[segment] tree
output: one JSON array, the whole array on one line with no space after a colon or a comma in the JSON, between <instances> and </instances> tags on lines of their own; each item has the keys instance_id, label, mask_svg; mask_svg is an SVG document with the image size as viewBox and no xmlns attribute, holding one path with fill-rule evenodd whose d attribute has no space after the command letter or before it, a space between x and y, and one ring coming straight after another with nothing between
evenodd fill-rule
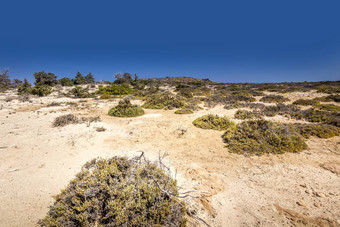
<instances>
[{"instance_id":1,"label":"tree","mask_svg":"<svg viewBox=\"0 0 340 227\"><path fill-rule=\"evenodd\" d=\"M74 84L72 80L69 78L66 77L59 79L60 84L63 86L73 86Z\"/></svg>"},{"instance_id":2,"label":"tree","mask_svg":"<svg viewBox=\"0 0 340 227\"><path fill-rule=\"evenodd\" d=\"M95 79L92 73L90 72L89 74L85 76L86 83L89 84L94 84L95 83Z\"/></svg>"},{"instance_id":3,"label":"tree","mask_svg":"<svg viewBox=\"0 0 340 227\"><path fill-rule=\"evenodd\" d=\"M113 82L116 84L120 84L124 83L129 82L129 83L133 81L132 75L129 73L126 72L122 75L121 73L117 73L115 76L116 80Z\"/></svg>"},{"instance_id":4,"label":"tree","mask_svg":"<svg viewBox=\"0 0 340 227\"><path fill-rule=\"evenodd\" d=\"M123 79L124 79L129 82L131 82L133 79L131 74L127 72L126 71L123 75Z\"/></svg>"},{"instance_id":5,"label":"tree","mask_svg":"<svg viewBox=\"0 0 340 227\"><path fill-rule=\"evenodd\" d=\"M22 85L23 83L24 82L19 79L14 79L13 81L13 85L14 87L18 87Z\"/></svg>"},{"instance_id":6,"label":"tree","mask_svg":"<svg viewBox=\"0 0 340 227\"><path fill-rule=\"evenodd\" d=\"M0 73L0 87L4 87L6 88L10 86L11 85L11 81L8 74L9 70L10 69L7 68L3 69Z\"/></svg>"},{"instance_id":7,"label":"tree","mask_svg":"<svg viewBox=\"0 0 340 227\"><path fill-rule=\"evenodd\" d=\"M84 76L79 72L78 72L74 80L73 79L74 84L78 85L85 84L86 84L86 80Z\"/></svg>"},{"instance_id":8,"label":"tree","mask_svg":"<svg viewBox=\"0 0 340 227\"><path fill-rule=\"evenodd\" d=\"M37 72L33 74L35 78L35 86L37 87L45 85L49 86L53 86L55 85L57 81L56 80L57 76L56 78L55 74L48 72L50 73L47 73L43 71L39 72Z\"/></svg>"}]
</instances>

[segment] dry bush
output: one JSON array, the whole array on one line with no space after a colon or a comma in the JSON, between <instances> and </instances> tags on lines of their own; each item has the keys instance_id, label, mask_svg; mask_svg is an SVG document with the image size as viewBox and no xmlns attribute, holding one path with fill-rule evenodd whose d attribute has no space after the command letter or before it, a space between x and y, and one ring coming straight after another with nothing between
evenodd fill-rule
<instances>
[{"instance_id":1,"label":"dry bush","mask_svg":"<svg viewBox=\"0 0 340 227\"><path fill-rule=\"evenodd\" d=\"M109 159L94 159L85 164L77 175L61 193L55 196L55 202L51 207L45 218L39 221L39 226L186 226L186 209L184 203L180 202L178 198L179 193L177 188L176 181L169 176L161 165L154 164L142 158L142 156L130 159L117 157Z\"/></svg>"},{"instance_id":2,"label":"dry bush","mask_svg":"<svg viewBox=\"0 0 340 227\"><path fill-rule=\"evenodd\" d=\"M109 110L108 114L111 116L120 117L135 117L144 115L145 112L144 111L140 106L131 104L130 100L128 99L124 99L118 102L120 103L115 107Z\"/></svg>"},{"instance_id":3,"label":"dry bush","mask_svg":"<svg viewBox=\"0 0 340 227\"><path fill-rule=\"evenodd\" d=\"M289 101L289 99L284 97L285 96L279 95L268 95L263 97L259 100L263 102L279 103L287 101Z\"/></svg>"},{"instance_id":4,"label":"dry bush","mask_svg":"<svg viewBox=\"0 0 340 227\"><path fill-rule=\"evenodd\" d=\"M87 123L88 127L92 122L96 122L100 121L100 117L99 116L93 117L85 117L79 118L76 116L72 114L68 114L66 115L60 116L56 118L52 124L53 127L63 127L70 124L76 124Z\"/></svg>"},{"instance_id":5,"label":"dry bush","mask_svg":"<svg viewBox=\"0 0 340 227\"><path fill-rule=\"evenodd\" d=\"M55 119L52 125L54 126L52 127L63 127L70 124L75 124L79 123L79 118L72 114L68 114L66 115L60 116Z\"/></svg>"},{"instance_id":6,"label":"dry bush","mask_svg":"<svg viewBox=\"0 0 340 227\"><path fill-rule=\"evenodd\" d=\"M208 114L198 118L193 121L193 125L199 128L206 129L220 130L225 130L229 128L233 128L237 126L236 125L233 121L229 120L229 118L225 117L220 117L217 115Z\"/></svg>"}]
</instances>

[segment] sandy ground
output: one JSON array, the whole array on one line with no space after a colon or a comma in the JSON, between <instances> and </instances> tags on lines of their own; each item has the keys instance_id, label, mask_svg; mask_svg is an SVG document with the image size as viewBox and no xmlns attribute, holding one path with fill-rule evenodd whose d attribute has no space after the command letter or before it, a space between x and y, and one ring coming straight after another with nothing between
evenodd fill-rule
<instances>
[{"instance_id":1,"label":"sandy ground","mask_svg":"<svg viewBox=\"0 0 340 227\"><path fill-rule=\"evenodd\" d=\"M141 154L138 151L144 151L149 159L156 160L159 154L167 153L166 163L171 167L183 191L194 189L208 192L202 194L204 199L187 199L190 209L212 226L340 226L340 138L323 139L312 138L308 140L309 149L297 154L272 155L257 157L247 157L229 153L221 137L223 132L198 129L191 124L193 120L202 115L210 113L232 117L236 110L226 110L220 107L198 111L191 115L175 115L173 111L157 110L146 110L146 115L135 118L115 118L107 115L108 109L117 104L117 100L106 101L89 99L84 102L76 99L52 97L34 98L32 102L6 101L6 97L14 94L0 94L0 226L35 226L38 220L44 217L53 201L52 196L60 192L80 169L85 162L97 157L111 157L117 155L130 157ZM101 122L86 124L69 125L62 128L53 128L52 123L55 118L67 113L72 113L82 116L100 116ZM291 100L303 97L312 98L321 95L316 93L290 93ZM190 218L189 226L205 226L202 222ZM52 102L61 102L60 106L46 106ZM96 131L97 126L106 128L105 132ZM272 120L289 121L281 116ZM66 105L67 102L76 102L79 106Z\"/></svg>"}]
</instances>

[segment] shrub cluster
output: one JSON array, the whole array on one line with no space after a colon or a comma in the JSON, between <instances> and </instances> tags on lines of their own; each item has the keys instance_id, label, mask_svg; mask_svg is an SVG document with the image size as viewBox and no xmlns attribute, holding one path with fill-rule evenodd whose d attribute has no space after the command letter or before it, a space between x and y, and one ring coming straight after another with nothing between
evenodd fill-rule
<instances>
[{"instance_id":1,"label":"shrub cluster","mask_svg":"<svg viewBox=\"0 0 340 227\"><path fill-rule=\"evenodd\" d=\"M220 130L225 130L229 128L235 128L236 126L236 124L232 121L230 120L226 117L221 117L217 115L207 114L209 115L203 115L203 116L198 118L193 121L193 125L199 128L206 129Z\"/></svg>"},{"instance_id":2,"label":"shrub cluster","mask_svg":"<svg viewBox=\"0 0 340 227\"><path fill-rule=\"evenodd\" d=\"M284 97L285 96L279 95L269 95L262 97L260 100L260 101L265 102L279 103L287 101L289 101L289 99Z\"/></svg>"},{"instance_id":3,"label":"shrub cluster","mask_svg":"<svg viewBox=\"0 0 340 227\"><path fill-rule=\"evenodd\" d=\"M40 226L186 226L185 211L185 205L177 199L178 192L176 181L172 179L160 168L156 165L138 158L129 159L117 157L109 159L94 159L85 164L77 175L61 193L55 196L55 203L51 207L45 218L39 221Z\"/></svg>"},{"instance_id":4,"label":"shrub cluster","mask_svg":"<svg viewBox=\"0 0 340 227\"><path fill-rule=\"evenodd\" d=\"M325 102L334 102L332 101L336 102L340 102L340 95L338 94L336 95L332 95L321 97L316 98L314 99L320 101Z\"/></svg>"},{"instance_id":5,"label":"shrub cluster","mask_svg":"<svg viewBox=\"0 0 340 227\"><path fill-rule=\"evenodd\" d=\"M224 133L223 138L227 145L229 152L246 155L252 155L271 154L269 153L278 154L282 154L286 152L299 152L308 147L307 146L302 136L294 130L292 130L289 126L264 120L253 120L249 121L245 121L237 125L237 127L230 128Z\"/></svg>"},{"instance_id":6,"label":"shrub cluster","mask_svg":"<svg viewBox=\"0 0 340 227\"><path fill-rule=\"evenodd\" d=\"M257 112L253 111L249 111L240 109L239 111L238 109L234 115L235 118L243 120L248 119L261 118L261 114L260 114Z\"/></svg>"},{"instance_id":7,"label":"shrub cluster","mask_svg":"<svg viewBox=\"0 0 340 227\"><path fill-rule=\"evenodd\" d=\"M325 139L340 135L340 128L335 126L328 125L322 124L306 124L294 123L296 124L291 124L290 127L294 130L295 130L305 138L307 139L311 136L315 136L319 138Z\"/></svg>"},{"instance_id":8,"label":"shrub cluster","mask_svg":"<svg viewBox=\"0 0 340 227\"><path fill-rule=\"evenodd\" d=\"M340 106L339 106L332 104L322 104L314 106L314 108L321 110L331 111L338 112L340 111Z\"/></svg>"},{"instance_id":9,"label":"shrub cluster","mask_svg":"<svg viewBox=\"0 0 340 227\"><path fill-rule=\"evenodd\" d=\"M295 101L294 100L293 104L298 105L308 106L311 105L311 106L319 104L319 101L315 100L305 99L299 99Z\"/></svg>"},{"instance_id":10,"label":"shrub cluster","mask_svg":"<svg viewBox=\"0 0 340 227\"><path fill-rule=\"evenodd\" d=\"M128 99L124 99L120 101L119 101L118 105L109 110L108 114L111 116L120 117L135 117L139 116L144 115L144 111L140 106L131 104L130 100Z\"/></svg>"},{"instance_id":11,"label":"shrub cluster","mask_svg":"<svg viewBox=\"0 0 340 227\"><path fill-rule=\"evenodd\" d=\"M179 97L172 94L168 92L164 92L166 93L161 93L152 95L147 97L144 104L142 106L143 108L150 109L169 109L180 108L184 106L185 104L184 100Z\"/></svg>"},{"instance_id":12,"label":"shrub cluster","mask_svg":"<svg viewBox=\"0 0 340 227\"><path fill-rule=\"evenodd\" d=\"M84 88L80 87L81 86L77 86L73 88L69 91L68 95L75 96L73 97L80 98L89 98L94 97L94 94L91 94L89 91L88 87Z\"/></svg>"}]
</instances>

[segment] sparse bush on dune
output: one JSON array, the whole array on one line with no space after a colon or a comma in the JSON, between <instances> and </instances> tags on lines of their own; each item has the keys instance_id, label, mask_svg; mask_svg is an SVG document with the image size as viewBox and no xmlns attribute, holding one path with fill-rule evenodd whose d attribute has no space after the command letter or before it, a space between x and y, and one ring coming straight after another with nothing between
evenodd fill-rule
<instances>
[{"instance_id":1,"label":"sparse bush on dune","mask_svg":"<svg viewBox=\"0 0 340 227\"><path fill-rule=\"evenodd\" d=\"M142 106L143 108L150 109L169 109L180 108L184 106L185 104L184 100L183 100L176 96L168 92L164 92L166 93L161 93L152 95L146 98L145 102Z\"/></svg>"},{"instance_id":2,"label":"sparse bush on dune","mask_svg":"<svg viewBox=\"0 0 340 227\"><path fill-rule=\"evenodd\" d=\"M284 97L285 96L279 95L268 95L263 97L259 100L263 102L268 102L279 103L289 101L289 99Z\"/></svg>"},{"instance_id":3,"label":"sparse bush on dune","mask_svg":"<svg viewBox=\"0 0 340 227\"><path fill-rule=\"evenodd\" d=\"M297 105L301 105L306 106L311 105L311 106L319 104L319 101L315 100L305 99L299 99L293 102L293 104Z\"/></svg>"},{"instance_id":4,"label":"sparse bush on dune","mask_svg":"<svg viewBox=\"0 0 340 227\"><path fill-rule=\"evenodd\" d=\"M246 155L278 154L282 154L286 152L299 152L308 147L307 146L302 136L294 130L292 130L289 126L264 120L253 120L249 121L245 121L239 124L234 128L228 128L228 129L223 136L223 138L227 145L229 152Z\"/></svg>"},{"instance_id":5,"label":"sparse bush on dune","mask_svg":"<svg viewBox=\"0 0 340 227\"><path fill-rule=\"evenodd\" d=\"M131 104L130 100L128 99L124 99L120 101L119 101L118 105L109 110L108 114L111 116L120 117L135 117L139 116L144 115L144 111L140 106Z\"/></svg>"},{"instance_id":6,"label":"sparse bush on dune","mask_svg":"<svg viewBox=\"0 0 340 227\"><path fill-rule=\"evenodd\" d=\"M117 157L109 159L94 159L86 163L81 170L65 189L55 197L55 202L51 207L45 218L39 221L39 226L186 226L186 209L184 204L178 200L178 189L175 181L157 165L145 160L141 157L129 159Z\"/></svg>"},{"instance_id":7,"label":"sparse bush on dune","mask_svg":"<svg viewBox=\"0 0 340 227\"><path fill-rule=\"evenodd\" d=\"M221 117L217 115L208 114L198 118L193 121L193 125L199 128L206 129L207 129L220 130L218 131L229 129L227 128L232 128L236 127L236 124L232 121L228 119L230 118L225 117Z\"/></svg>"}]
</instances>

